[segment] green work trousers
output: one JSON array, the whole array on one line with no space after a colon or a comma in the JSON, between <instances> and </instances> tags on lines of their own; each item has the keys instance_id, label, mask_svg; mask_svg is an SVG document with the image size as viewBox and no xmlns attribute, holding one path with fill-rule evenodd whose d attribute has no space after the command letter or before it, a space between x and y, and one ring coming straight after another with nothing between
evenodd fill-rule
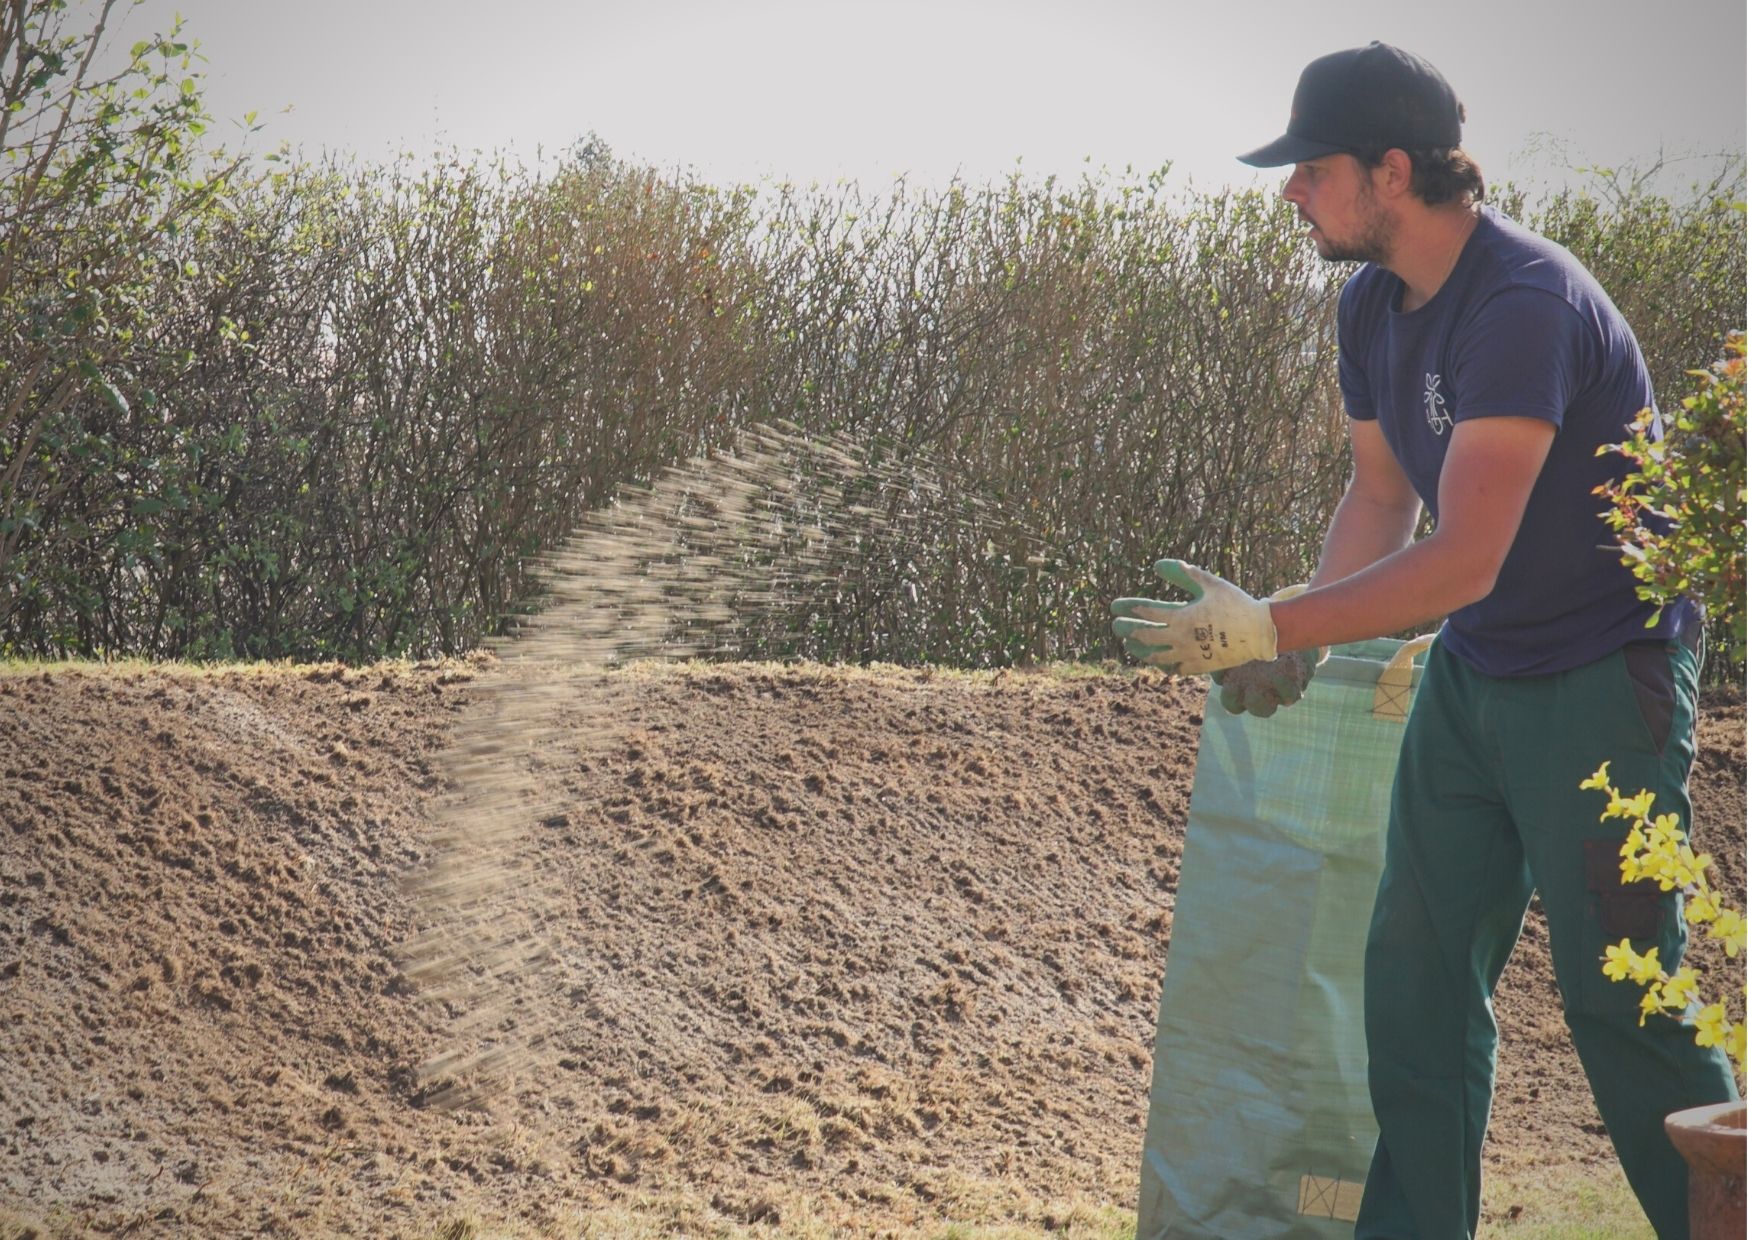
<instances>
[{"instance_id":1,"label":"green work trousers","mask_svg":"<svg viewBox=\"0 0 1748 1240\"><path fill-rule=\"evenodd\" d=\"M1729 1061L1718 1049L1697 1047L1692 1028L1662 1015L1639 1021L1640 986L1610 980L1601 972L1605 946L1629 937L1640 952L1653 944L1671 972L1686 946L1680 893L1659 893L1655 883L1621 884L1618 851L1627 830L1623 820L1599 821L1606 798L1578 786L1606 760L1617 789L1656 793L1656 812L1676 811L1688 825L1698 655L1679 642L1640 642L1590 664L1559 674L1507 679L1482 676L1435 642L1406 730L1392 798L1384 865L1369 932L1364 979L1369 1085L1380 1134L1355 1229L1356 1240L1455 1240L1474 1236L1479 1216L1481 1150L1492 1099L1498 1039L1491 996L1521 928L1532 892L1540 892L1565 1020L1624 1170L1660 1239L1687 1237L1686 1169L1661 1127L1667 1112L1737 1097Z\"/></svg>"}]
</instances>

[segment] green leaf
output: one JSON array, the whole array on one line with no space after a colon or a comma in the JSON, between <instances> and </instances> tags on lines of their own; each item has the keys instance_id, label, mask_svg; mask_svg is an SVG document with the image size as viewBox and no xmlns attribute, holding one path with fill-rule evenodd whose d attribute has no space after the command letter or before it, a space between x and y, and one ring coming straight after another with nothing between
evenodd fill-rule
<instances>
[{"instance_id":1,"label":"green leaf","mask_svg":"<svg viewBox=\"0 0 1748 1240\"><path fill-rule=\"evenodd\" d=\"M81 360L78 364L79 371L106 401L114 411L124 416L130 412L129 404L117 387L92 363L87 360Z\"/></svg>"}]
</instances>

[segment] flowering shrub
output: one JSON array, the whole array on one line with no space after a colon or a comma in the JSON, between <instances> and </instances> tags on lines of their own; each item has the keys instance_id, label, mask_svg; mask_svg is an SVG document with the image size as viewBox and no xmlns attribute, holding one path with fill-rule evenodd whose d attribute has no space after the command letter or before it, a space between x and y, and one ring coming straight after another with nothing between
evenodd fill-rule
<instances>
[{"instance_id":1,"label":"flowering shrub","mask_svg":"<svg viewBox=\"0 0 1748 1240\"><path fill-rule=\"evenodd\" d=\"M1712 637L1724 665L1739 666L1744 650L1745 489L1744 334L1733 330L1725 339L1724 358L1705 371L1689 372L1698 382L1660 438L1654 438L1654 411L1642 412L1627 441L1598 450L1623 454L1633 467L1619 484L1597 488L1611 506L1604 513L1638 582L1638 596L1662 608L1687 595L1705 607ZM1735 960L1745 949L1745 926L1741 914L1720 904L1709 880L1710 856L1694 854L1675 814L1653 815L1654 793L1643 790L1628 798L1610 784L1606 762L1580 787L1602 791L1610 800L1601 818L1626 818L1630 827L1621 849L1623 882L1655 881L1663 891L1681 890L1687 896L1686 915ZM1723 1047L1741 1077L1748 1073L1748 1035L1721 1002L1702 1003L1696 971L1685 964L1669 975L1654 948L1641 955L1626 938L1606 949L1602 971L1610 978L1644 986L1640 1022L1656 1014L1691 1020L1699 1045Z\"/></svg>"},{"instance_id":2,"label":"flowering shrub","mask_svg":"<svg viewBox=\"0 0 1748 1240\"><path fill-rule=\"evenodd\" d=\"M1739 912L1722 905L1706 873L1712 866L1710 855L1694 853L1675 813L1652 815L1655 794L1642 790L1629 798L1611 785L1606 762L1580 787L1602 791L1609 799L1601 819L1626 818L1630 827L1621 849L1623 882L1654 881L1662 891L1680 890L1687 896L1686 913L1690 925L1703 926L1708 937L1720 941L1728 957L1735 960L1748 944L1748 926ZM1748 1071L1748 1031L1741 1022L1730 1020L1723 1002L1702 1003L1696 971L1684 964L1668 974L1655 946L1641 955L1627 938L1606 949L1603 972L1614 981L1630 981L1645 987L1639 1023L1656 1014L1691 1020L1699 1046L1721 1046L1734 1062L1739 1077Z\"/></svg>"},{"instance_id":3,"label":"flowering shrub","mask_svg":"<svg viewBox=\"0 0 1748 1240\"><path fill-rule=\"evenodd\" d=\"M1741 661L1745 640L1744 567L1748 530L1741 517L1748 495L1745 476L1748 448L1744 411L1744 334L1734 330L1725 337L1724 357L1707 370L1690 372L1697 384L1667 424L1663 438L1654 438L1655 412L1648 409L1639 414L1628 440L1598 449L1623 455L1632 467L1620 483L1597 488L1611 506L1603 514L1620 542L1623 558L1637 579L1639 596L1661 608L1687 595L1705 606L1717 651L1729 664Z\"/></svg>"}]
</instances>

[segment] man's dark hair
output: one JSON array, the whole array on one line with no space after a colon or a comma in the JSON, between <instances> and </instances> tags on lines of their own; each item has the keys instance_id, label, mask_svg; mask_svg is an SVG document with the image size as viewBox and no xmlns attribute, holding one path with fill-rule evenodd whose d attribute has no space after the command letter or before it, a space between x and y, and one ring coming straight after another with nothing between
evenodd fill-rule
<instances>
[{"instance_id":1,"label":"man's dark hair","mask_svg":"<svg viewBox=\"0 0 1748 1240\"><path fill-rule=\"evenodd\" d=\"M1411 191L1429 206L1452 202L1478 203L1484 200L1486 189L1484 177L1478 164L1459 147L1406 150L1412 166ZM1382 163L1385 151L1355 153L1363 166L1373 168Z\"/></svg>"}]
</instances>

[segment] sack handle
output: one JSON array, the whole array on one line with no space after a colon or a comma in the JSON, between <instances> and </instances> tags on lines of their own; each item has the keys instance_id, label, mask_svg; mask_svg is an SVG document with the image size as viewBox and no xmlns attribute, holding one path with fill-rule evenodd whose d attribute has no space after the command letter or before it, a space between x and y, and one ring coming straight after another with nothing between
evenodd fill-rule
<instances>
[{"instance_id":1,"label":"sack handle","mask_svg":"<svg viewBox=\"0 0 1748 1240\"><path fill-rule=\"evenodd\" d=\"M1431 646L1436 637L1434 633L1421 635L1403 643L1381 673L1374 690L1373 717L1405 724L1412 696L1413 658ZM1310 588L1306 583L1288 585L1270 596L1268 601L1283 601L1304 593ZM1320 647L1315 660L1319 666L1330 657L1330 647Z\"/></svg>"},{"instance_id":2,"label":"sack handle","mask_svg":"<svg viewBox=\"0 0 1748 1240\"><path fill-rule=\"evenodd\" d=\"M1379 676L1374 693L1373 708L1374 717L1401 723L1406 723L1412 694L1413 660L1415 656L1428 649L1436 638L1436 634L1425 634L1405 642L1397 651Z\"/></svg>"}]
</instances>

